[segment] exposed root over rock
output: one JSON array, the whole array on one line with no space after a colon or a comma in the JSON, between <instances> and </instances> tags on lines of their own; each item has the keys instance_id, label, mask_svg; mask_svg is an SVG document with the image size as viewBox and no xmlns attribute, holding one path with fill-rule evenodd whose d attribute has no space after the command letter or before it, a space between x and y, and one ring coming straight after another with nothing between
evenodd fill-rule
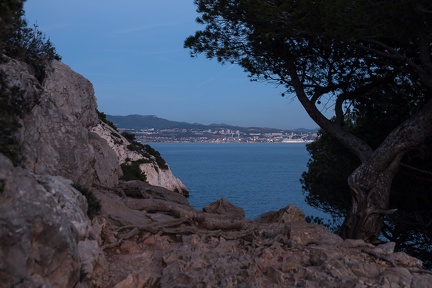
<instances>
[{"instance_id":1,"label":"exposed root over rock","mask_svg":"<svg viewBox=\"0 0 432 288\"><path fill-rule=\"evenodd\" d=\"M393 253L394 245L381 245L376 247L361 240L344 240L328 231L322 226L309 224L305 222L303 213L294 206L289 206L278 211L266 213L254 221L245 219L242 209L231 204L225 199L218 200L201 211L194 209L180 200L170 201L168 196L154 198L157 193L149 192L134 194L134 198L128 197L121 197L113 191L98 189L95 193L102 201L103 215L108 221L102 232L103 246L109 265L109 272L94 283L102 283L102 287L126 288L131 287L344 287L390 287L390 283L398 283L402 287L425 287L432 282L432 275L423 272L420 261L403 253Z\"/></svg>"}]
</instances>

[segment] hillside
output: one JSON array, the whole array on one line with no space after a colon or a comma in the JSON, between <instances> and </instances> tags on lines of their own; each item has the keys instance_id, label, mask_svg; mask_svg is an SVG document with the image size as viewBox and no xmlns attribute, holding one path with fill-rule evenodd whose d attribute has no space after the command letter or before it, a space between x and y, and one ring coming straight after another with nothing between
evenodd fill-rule
<instances>
[{"instance_id":1,"label":"hillside","mask_svg":"<svg viewBox=\"0 0 432 288\"><path fill-rule=\"evenodd\" d=\"M133 115L121 116L107 115L107 119L114 123L117 127L121 128L138 130L145 129L149 129L153 128L157 130L166 129L198 129L202 130L209 129L225 129L245 131L251 132L252 131L263 133L270 133L284 131L289 132L306 133L310 132L313 133L318 131L318 129L307 129L301 128L290 130L279 129L275 128L257 127L244 127L225 124L213 124L207 125L196 123L192 123L173 121L161 118L154 115L138 115Z\"/></svg>"}]
</instances>

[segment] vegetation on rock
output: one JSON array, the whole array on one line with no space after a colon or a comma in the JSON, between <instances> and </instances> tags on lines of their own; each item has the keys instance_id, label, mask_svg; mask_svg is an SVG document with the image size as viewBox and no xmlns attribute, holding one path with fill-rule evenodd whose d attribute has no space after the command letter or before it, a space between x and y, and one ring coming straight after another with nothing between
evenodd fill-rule
<instances>
[{"instance_id":1,"label":"vegetation on rock","mask_svg":"<svg viewBox=\"0 0 432 288\"><path fill-rule=\"evenodd\" d=\"M2 52L6 55L17 60L22 61L30 65L34 70L35 77L39 80L40 84L44 80L46 72L46 67L51 60L61 60L60 56L51 42L49 38L48 38L39 30L37 25L33 25L33 27L29 27L25 18L24 17L24 13L22 10L17 12L14 18L14 22L5 34Z\"/></svg>"},{"instance_id":2,"label":"vegetation on rock","mask_svg":"<svg viewBox=\"0 0 432 288\"><path fill-rule=\"evenodd\" d=\"M126 162L120 165L123 173L123 176L119 179L127 181L132 180L138 180L142 181L147 182L147 178L145 173L140 169L140 165L144 163L148 163L149 162L145 159L139 159L141 160L134 161L130 161L126 160Z\"/></svg>"},{"instance_id":3,"label":"vegetation on rock","mask_svg":"<svg viewBox=\"0 0 432 288\"><path fill-rule=\"evenodd\" d=\"M97 110L98 117L101 121L105 123L116 131L118 132L118 129L115 124L111 121L107 119L107 115L103 112L101 112Z\"/></svg>"},{"instance_id":4,"label":"vegetation on rock","mask_svg":"<svg viewBox=\"0 0 432 288\"><path fill-rule=\"evenodd\" d=\"M56 52L54 47L42 32L38 30L36 25L32 28L28 27L24 16L24 12L22 6L23 1L11 0L3 1L0 5L0 63L8 61L6 56L27 63L33 68L35 76L41 83L45 76L45 69L50 60L55 59L60 60L60 56ZM0 152L4 154L12 160L15 165L19 164L23 160L21 155L19 142L16 134L20 126L19 120L27 113L37 101L38 95L31 95L25 96L25 92L18 87L9 84L10 79L8 79L7 71L0 70Z\"/></svg>"},{"instance_id":5,"label":"vegetation on rock","mask_svg":"<svg viewBox=\"0 0 432 288\"><path fill-rule=\"evenodd\" d=\"M18 0L4 0L0 2L0 50L4 49L3 48L4 42L5 33L6 34L12 29L11 27L14 22L16 18L17 13L22 10L24 1Z\"/></svg>"},{"instance_id":6,"label":"vegetation on rock","mask_svg":"<svg viewBox=\"0 0 432 288\"><path fill-rule=\"evenodd\" d=\"M135 151L139 152L151 160L151 156L153 156L159 168L166 170L169 168L166 162L163 158L159 152L149 145L147 144L143 144L137 141L136 140L136 136L133 134L125 131L121 133L131 144L127 147L130 151Z\"/></svg>"},{"instance_id":7,"label":"vegetation on rock","mask_svg":"<svg viewBox=\"0 0 432 288\"><path fill-rule=\"evenodd\" d=\"M95 197L93 193L88 189L77 184L72 184L72 186L82 194L86 199L88 204L87 212L88 218L92 219L100 213L101 208L101 204L99 199Z\"/></svg>"},{"instance_id":8,"label":"vegetation on rock","mask_svg":"<svg viewBox=\"0 0 432 288\"><path fill-rule=\"evenodd\" d=\"M10 86L7 75L4 71L0 70L0 153L2 153L6 156L16 165L20 164L23 160L23 158L17 134L18 130L21 126L19 121L25 114L29 112L32 102L26 99L24 91L15 86Z\"/></svg>"}]
</instances>

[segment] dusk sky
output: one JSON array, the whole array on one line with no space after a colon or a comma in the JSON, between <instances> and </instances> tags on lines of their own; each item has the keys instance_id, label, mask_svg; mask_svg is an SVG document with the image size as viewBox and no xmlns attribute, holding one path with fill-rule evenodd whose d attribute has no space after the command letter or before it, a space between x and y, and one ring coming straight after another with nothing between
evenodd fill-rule
<instances>
[{"instance_id":1,"label":"dusk sky","mask_svg":"<svg viewBox=\"0 0 432 288\"><path fill-rule=\"evenodd\" d=\"M26 17L30 25L35 24L50 38L65 64L88 79L93 83L99 110L112 115L126 115L130 114L153 115L175 121L195 122L204 124L224 123L233 125L267 127L288 129L299 128L314 128L318 127L309 117L294 96L280 97L284 89L270 84L251 82L241 67L233 65L222 65L215 60L210 60L201 55L197 58L191 58L188 50L183 48L184 39L205 27L194 22L198 15L192 0L122 0L26 0L25 5Z\"/></svg>"}]
</instances>

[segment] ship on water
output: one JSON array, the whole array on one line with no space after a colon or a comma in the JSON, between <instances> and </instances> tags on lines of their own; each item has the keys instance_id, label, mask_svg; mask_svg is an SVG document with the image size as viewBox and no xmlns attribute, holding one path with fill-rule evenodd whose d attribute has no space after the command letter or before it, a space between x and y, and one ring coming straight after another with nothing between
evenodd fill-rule
<instances>
[{"instance_id":1,"label":"ship on water","mask_svg":"<svg viewBox=\"0 0 432 288\"><path fill-rule=\"evenodd\" d=\"M285 138L283 139L282 139L281 143L309 143L315 141L310 139L296 138Z\"/></svg>"}]
</instances>

